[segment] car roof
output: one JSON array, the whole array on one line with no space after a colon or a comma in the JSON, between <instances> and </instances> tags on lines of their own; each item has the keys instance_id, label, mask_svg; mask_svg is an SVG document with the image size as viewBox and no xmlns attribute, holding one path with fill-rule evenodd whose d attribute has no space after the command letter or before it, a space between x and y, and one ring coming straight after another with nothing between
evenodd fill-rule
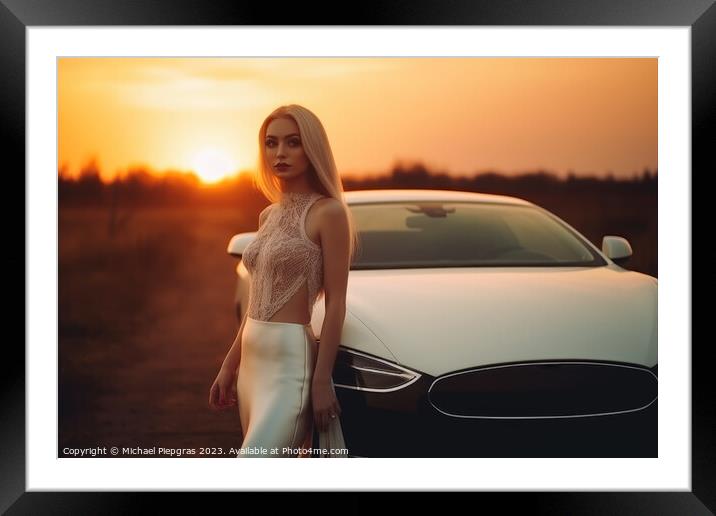
<instances>
[{"instance_id":1,"label":"car roof","mask_svg":"<svg viewBox=\"0 0 716 516\"><path fill-rule=\"evenodd\" d=\"M344 191L344 197L347 204L356 204L391 201L462 201L525 205L535 205L531 202L515 197L466 191L434 189L377 189L373 190L360 190Z\"/></svg>"}]
</instances>

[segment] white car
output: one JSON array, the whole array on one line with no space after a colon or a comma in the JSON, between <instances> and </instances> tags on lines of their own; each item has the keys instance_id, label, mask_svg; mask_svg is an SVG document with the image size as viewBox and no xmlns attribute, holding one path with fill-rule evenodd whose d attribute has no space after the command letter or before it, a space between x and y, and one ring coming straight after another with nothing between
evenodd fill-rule
<instances>
[{"instance_id":1,"label":"white car","mask_svg":"<svg viewBox=\"0 0 716 516\"><path fill-rule=\"evenodd\" d=\"M626 238L604 235L601 250L562 219L533 203L514 197L445 190L365 190L344 193L358 229L361 247L349 272L346 317L333 377L342 411L342 423L347 446L354 457L476 457L657 456L657 278L622 268L633 252ZM248 292L247 269L238 263L237 317L246 305ZM241 233L232 237L227 251L238 258L256 233ZM319 338L324 316L324 303L315 304L311 326Z\"/></svg>"}]
</instances>

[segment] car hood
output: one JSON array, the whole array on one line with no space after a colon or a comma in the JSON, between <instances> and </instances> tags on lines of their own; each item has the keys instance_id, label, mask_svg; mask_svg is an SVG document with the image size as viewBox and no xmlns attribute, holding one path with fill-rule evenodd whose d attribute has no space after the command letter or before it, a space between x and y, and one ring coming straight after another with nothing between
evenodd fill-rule
<instances>
[{"instance_id":1,"label":"car hood","mask_svg":"<svg viewBox=\"0 0 716 516\"><path fill-rule=\"evenodd\" d=\"M534 267L407 269L350 271L346 305L352 322L359 321L368 330L362 333L380 341L386 348L385 358L434 376L453 371L482 365L518 361L553 359L594 359L653 365L657 362L656 349L657 283L654 277L610 265L605 267L559 268ZM343 345L362 350L362 342L344 335ZM376 352L381 347L371 341L371 351Z\"/></svg>"}]
</instances>

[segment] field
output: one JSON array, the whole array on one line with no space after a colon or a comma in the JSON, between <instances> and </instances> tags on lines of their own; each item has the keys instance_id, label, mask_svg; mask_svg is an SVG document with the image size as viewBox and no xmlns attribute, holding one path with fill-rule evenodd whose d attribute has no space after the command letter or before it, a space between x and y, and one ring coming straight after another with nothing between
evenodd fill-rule
<instances>
[{"instance_id":1,"label":"field","mask_svg":"<svg viewBox=\"0 0 716 516\"><path fill-rule=\"evenodd\" d=\"M133 211L120 229L110 236L106 209L61 209L59 218L59 447L125 446L130 447L239 447L241 439L238 411L213 412L208 407L208 391L239 328L232 308L236 260L225 253L230 235L248 229L256 222L243 220L239 210L146 209Z\"/></svg>"}]
</instances>

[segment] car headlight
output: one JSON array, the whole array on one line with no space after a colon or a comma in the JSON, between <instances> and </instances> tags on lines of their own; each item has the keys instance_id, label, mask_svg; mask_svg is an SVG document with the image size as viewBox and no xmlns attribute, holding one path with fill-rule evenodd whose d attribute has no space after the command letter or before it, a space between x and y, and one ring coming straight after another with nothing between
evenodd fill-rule
<instances>
[{"instance_id":1,"label":"car headlight","mask_svg":"<svg viewBox=\"0 0 716 516\"><path fill-rule=\"evenodd\" d=\"M418 380L421 374L391 362L364 354L357 351L345 348L339 348L336 358L333 374L334 385L351 389L376 392L389 392L404 388Z\"/></svg>"}]
</instances>

